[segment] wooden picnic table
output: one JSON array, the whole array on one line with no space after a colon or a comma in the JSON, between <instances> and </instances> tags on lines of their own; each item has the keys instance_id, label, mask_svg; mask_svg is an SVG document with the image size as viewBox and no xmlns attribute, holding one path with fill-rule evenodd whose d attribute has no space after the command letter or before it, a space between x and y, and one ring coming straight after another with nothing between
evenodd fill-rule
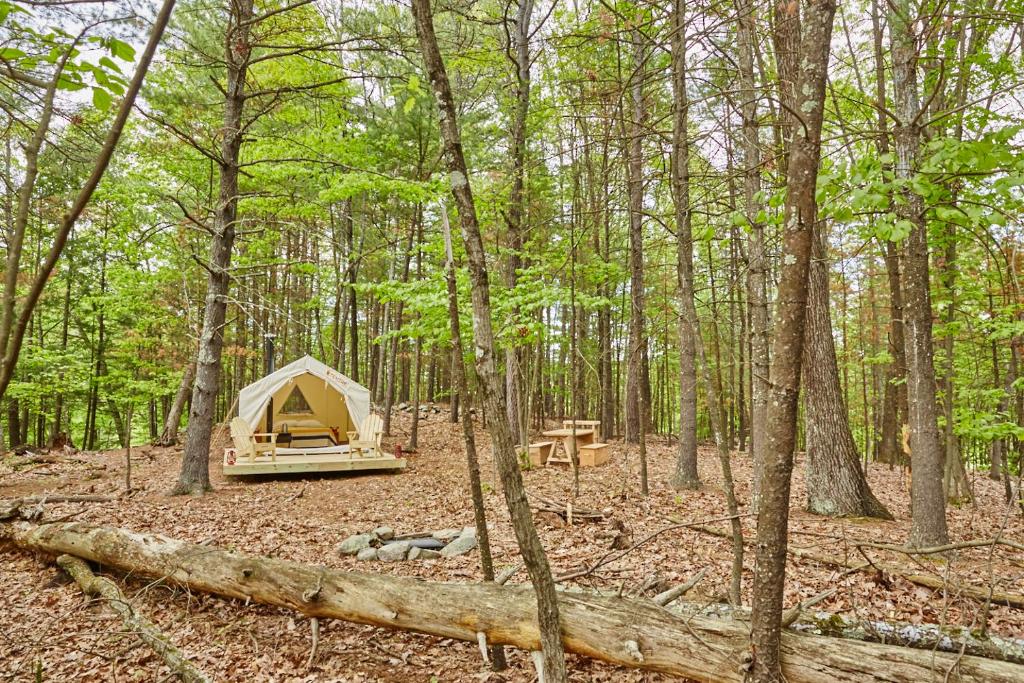
<instances>
[{"instance_id":1,"label":"wooden picnic table","mask_svg":"<svg viewBox=\"0 0 1024 683\"><path fill-rule=\"evenodd\" d=\"M568 429L574 425L578 428L576 429L583 428L597 429L601 424L601 420L579 420L567 419L562 421L563 427Z\"/></svg>"},{"instance_id":2,"label":"wooden picnic table","mask_svg":"<svg viewBox=\"0 0 1024 683\"><path fill-rule=\"evenodd\" d=\"M596 430L583 428L564 428L541 432L543 436L550 438L555 442L550 455L547 459L547 463L572 463L570 448L577 448L595 443ZM561 446L561 458L559 454L559 446Z\"/></svg>"}]
</instances>

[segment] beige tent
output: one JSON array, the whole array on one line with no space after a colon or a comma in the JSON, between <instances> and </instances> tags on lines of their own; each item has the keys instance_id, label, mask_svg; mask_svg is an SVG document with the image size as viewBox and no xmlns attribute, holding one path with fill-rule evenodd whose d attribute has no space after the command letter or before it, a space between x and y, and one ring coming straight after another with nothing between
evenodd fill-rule
<instances>
[{"instance_id":1,"label":"beige tent","mask_svg":"<svg viewBox=\"0 0 1024 683\"><path fill-rule=\"evenodd\" d=\"M332 445L347 441L346 432L355 431L370 412L369 390L308 355L281 368L241 390L239 397L239 415L257 432L268 431L299 435L320 430L322 438L317 440L303 439L303 446ZM268 406L272 412L269 431L267 417Z\"/></svg>"},{"instance_id":2,"label":"beige tent","mask_svg":"<svg viewBox=\"0 0 1024 683\"><path fill-rule=\"evenodd\" d=\"M350 452L348 434L363 431L370 422L370 398L368 390L336 370L307 355L244 387L239 394L239 420L245 423L250 438L270 439L275 443L271 449L261 448L259 457L238 458L237 447L226 449L224 465L224 474L247 474L365 469L399 469L405 466L405 460L377 451L378 443L370 456L363 452ZM374 435L360 434L360 440L373 439Z\"/></svg>"}]
</instances>

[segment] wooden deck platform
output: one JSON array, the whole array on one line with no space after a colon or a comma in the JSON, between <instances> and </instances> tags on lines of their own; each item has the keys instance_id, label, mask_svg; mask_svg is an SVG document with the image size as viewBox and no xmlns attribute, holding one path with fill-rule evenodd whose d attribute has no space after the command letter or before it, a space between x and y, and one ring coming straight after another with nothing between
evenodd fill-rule
<instances>
[{"instance_id":1,"label":"wooden deck platform","mask_svg":"<svg viewBox=\"0 0 1024 683\"><path fill-rule=\"evenodd\" d=\"M225 449L223 471L225 475L236 476L244 475L329 472L387 470L400 470L406 468L406 459L391 456L369 457L354 457L347 454L302 454L278 455L275 462L269 455L262 454L256 457L252 463L245 457L237 458L231 457L233 449Z\"/></svg>"}]
</instances>

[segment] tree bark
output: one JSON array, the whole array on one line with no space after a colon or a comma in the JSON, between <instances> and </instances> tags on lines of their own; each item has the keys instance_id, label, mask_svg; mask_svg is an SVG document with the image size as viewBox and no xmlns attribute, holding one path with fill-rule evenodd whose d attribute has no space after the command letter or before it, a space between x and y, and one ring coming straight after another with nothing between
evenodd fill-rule
<instances>
[{"instance_id":1,"label":"tree bark","mask_svg":"<svg viewBox=\"0 0 1024 683\"><path fill-rule=\"evenodd\" d=\"M917 70L917 44L915 8L908 0L896 0L889 8L889 23L893 68L894 113L898 120L895 130L895 177L908 184L901 192L902 201L897 203L896 212L900 220L910 224L909 234L900 248L902 294L905 298L904 323L908 397L912 480L912 526L909 541L914 546L942 545L948 542L943 481L945 455L942 437L938 427L929 264L929 252L923 198L908 186L917 169L921 132L918 119L921 108L918 91Z\"/></svg>"},{"instance_id":2,"label":"tree bark","mask_svg":"<svg viewBox=\"0 0 1024 683\"><path fill-rule=\"evenodd\" d=\"M744 209L750 229L747 263L748 268L746 282L749 317L751 400L750 448L753 471L753 502L755 506L759 497L765 438L767 432L767 412L769 392L769 317L767 291L767 264L765 256L764 225L760 219L761 205L758 198L761 188L761 165L757 113L757 96L754 73L755 15L754 3L749 0L738 0L736 4L737 14L737 42L742 124L744 191Z\"/></svg>"},{"instance_id":3,"label":"tree bark","mask_svg":"<svg viewBox=\"0 0 1024 683\"><path fill-rule=\"evenodd\" d=\"M331 618L476 642L480 632L490 641L536 651L541 637L535 622L536 604L530 588L480 584L433 583L411 578L344 571L217 549L159 536L72 522L35 526L24 523L0 525L0 536L21 548L53 554L67 553L137 576L157 578L198 591L292 609L309 616ZM557 596L564 615L565 644L573 652L621 666L651 670L704 681L739 682L745 680L747 627L744 623L692 615L680 616L653 603L562 591ZM1024 667L994 660L818 636L787 633L783 637L783 670L789 683L829 681L847 683L869 680L909 683L947 679L964 683L1014 683L1024 678Z\"/></svg>"},{"instance_id":4,"label":"tree bark","mask_svg":"<svg viewBox=\"0 0 1024 683\"><path fill-rule=\"evenodd\" d=\"M506 283L511 290L516 286L518 269L522 267L521 251L523 246L523 225L525 213L525 161L527 138L527 119L529 111L531 80L531 59L529 47L531 19L534 6L533 0L518 0L514 25L509 33L511 43L510 55L514 62L515 74L515 103L511 130L512 178L508 216L508 255ZM523 387L520 349L511 345L505 352L507 404L507 414L509 423L520 444L525 447L528 442L527 423L522 397ZM513 310L513 320L518 319L519 311Z\"/></svg>"},{"instance_id":5,"label":"tree bark","mask_svg":"<svg viewBox=\"0 0 1024 683\"><path fill-rule=\"evenodd\" d=\"M479 461L475 443L474 427L469 410L463 410L461 417L461 423L476 530L479 541L481 570L485 581L494 582L494 573L481 480ZM453 356L452 378L453 390L461 396L469 397L460 324L455 263L452 248L451 233L446 213L441 213L444 230L448 308ZM499 644L491 649L491 660L494 670L503 670L506 666L504 651Z\"/></svg>"},{"instance_id":6,"label":"tree bark","mask_svg":"<svg viewBox=\"0 0 1024 683\"><path fill-rule=\"evenodd\" d=\"M625 426L625 442L630 443L642 443L641 431L645 420L643 380L644 338L644 268L643 245L643 210L644 198L643 127L646 114L644 95L644 66L646 62L645 38L637 29L631 34L635 45L633 59L633 73L629 84L631 109L627 131L627 171L629 235L630 307L626 387Z\"/></svg>"},{"instance_id":7,"label":"tree bark","mask_svg":"<svg viewBox=\"0 0 1024 683\"><path fill-rule=\"evenodd\" d=\"M490 419L490 431L495 462L501 479L514 531L536 595L544 680L554 683L562 683L567 679L557 598L549 564L532 519L509 425L505 417L503 390L496 365L486 258L463 152L454 99L434 30L429 0L412 0L412 10L422 54L439 110L441 136L453 194L459 214L462 233L467 253L471 284L476 367L483 395L485 409Z\"/></svg>"},{"instance_id":8,"label":"tree bark","mask_svg":"<svg viewBox=\"0 0 1024 683\"><path fill-rule=\"evenodd\" d=\"M807 369L805 403L808 509L814 513L831 516L864 516L892 519L891 515L872 493L861 468L857 447L850 429L847 410L840 383L831 321L828 282L828 269L824 235L819 234L814 237L814 251L809 272L806 341L804 345L804 364ZM818 223L819 232L825 229L824 223Z\"/></svg>"},{"instance_id":9,"label":"tree bark","mask_svg":"<svg viewBox=\"0 0 1024 683\"><path fill-rule=\"evenodd\" d=\"M701 485L697 465L697 389L695 312L692 321L688 310L694 307L693 254L693 241L690 198L688 111L685 17L686 3L682 0L674 0L672 17L672 58L674 127L673 136L672 180L674 189L677 250L677 278L680 315L678 326L680 395L679 420L679 444L675 470L669 482L674 489L697 489Z\"/></svg>"},{"instance_id":10,"label":"tree bark","mask_svg":"<svg viewBox=\"0 0 1024 683\"><path fill-rule=\"evenodd\" d=\"M788 535L789 504L807 303L808 275L816 216L815 190L820 154L820 139L833 19L836 8L833 0L806 0L801 4L779 5L776 11L775 40L781 88L789 135L781 275L778 289L771 371L771 388L760 501L758 507L757 536L752 619L752 639L755 655L751 678L760 683L781 681L780 637Z\"/></svg>"},{"instance_id":11,"label":"tree bark","mask_svg":"<svg viewBox=\"0 0 1024 683\"><path fill-rule=\"evenodd\" d=\"M220 173L219 191L209 258L206 268L208 274L204 316L196 365L196 374L186 435L186 443L178 479L172 494L201 494L211 489L209 475L210 442L216 404L221 382L221 359L224 342L223 337L230 277L229 270L236 229L239 190L238 183L240 150L243 136L242 123L247 73L251 48L250 35L254 15L253 0L236 0L230 4L231 12L225 37L225 59L227 67L221 148L219 157Z\"/></svg>"},{"instance_id":12,"label":"tree bark","mask_svg":"<svg viewBox=\"0 0 1024 683\"><path fill-rule=\"evenodd\" d=\"M158 441L158 445L165 446L172 446L177 445L181 418L188 398L192 391L196 370L196 362L191 362L186 365L177 392L165 419L163 430Z\"/></svg>"}]
</instances>

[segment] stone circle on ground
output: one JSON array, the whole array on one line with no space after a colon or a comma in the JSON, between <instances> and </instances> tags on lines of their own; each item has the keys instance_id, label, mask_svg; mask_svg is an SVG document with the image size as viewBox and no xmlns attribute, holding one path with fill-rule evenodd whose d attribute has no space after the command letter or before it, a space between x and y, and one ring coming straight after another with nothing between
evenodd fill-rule
<instances>
[{"instance_id":1,"label":"stone circle on ground","mask_svg":"<svg viewBox=\"0 0 1024 683\"><path fill-rule=\"evenodd\" d=\"M353 534L342 541L335 550L342 555L355 555L358 561L381 561L392 562L414 560L432 560L455 557L466 554L477 547L476 527L453 528L434 530L418 533L396 535L393 528L385 526L381 526L368 533Z\"/></svg>"}]
</instances>

